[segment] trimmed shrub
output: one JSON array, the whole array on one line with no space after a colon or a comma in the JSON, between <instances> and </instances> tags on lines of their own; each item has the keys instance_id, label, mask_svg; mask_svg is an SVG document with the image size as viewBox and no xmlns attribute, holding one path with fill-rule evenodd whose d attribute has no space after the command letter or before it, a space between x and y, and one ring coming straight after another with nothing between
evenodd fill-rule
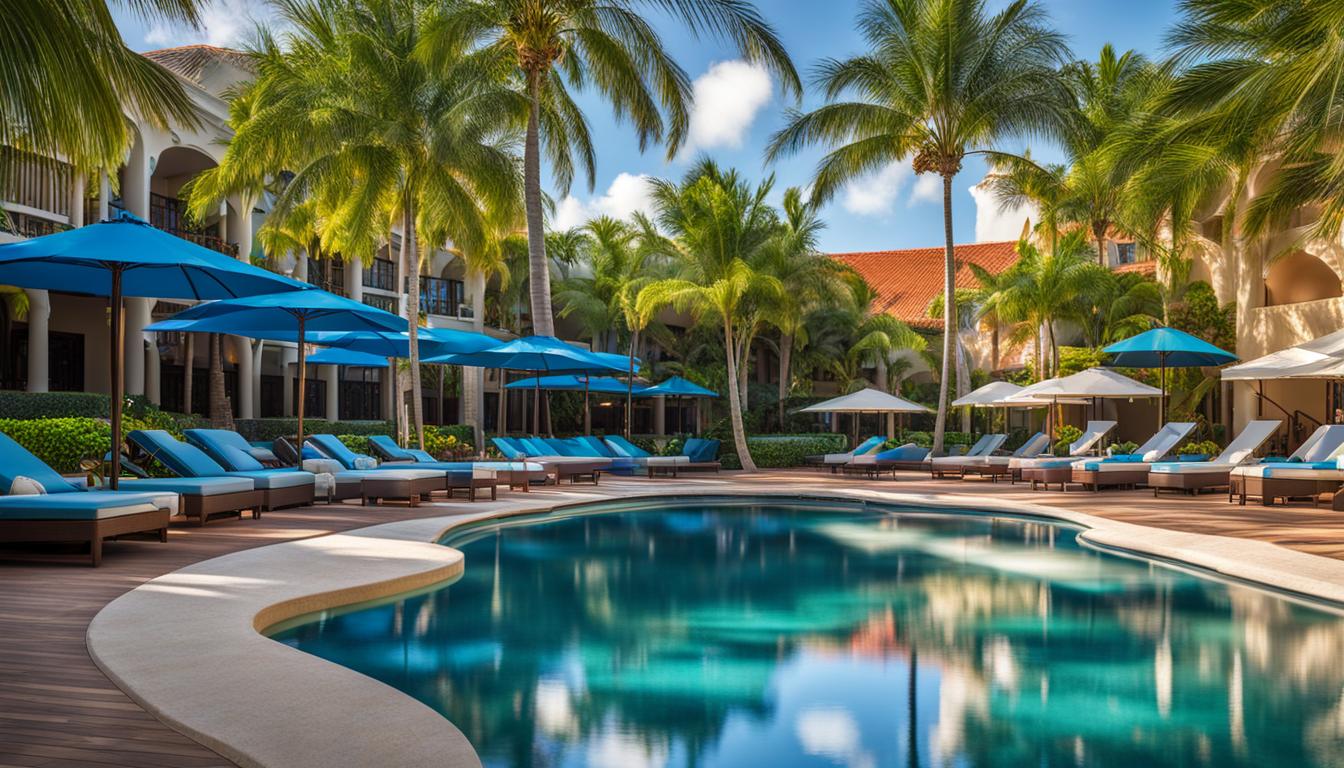
<instances>
[{"instance_id":1,"label":"trimmed shrub","mask_svg":"<svg viewBox=\"0 0 1344 768\"><path fill-rule=\"evenodd\" d=\"M467 424L456 424L437 427L426 427L426 438L428 443L430 430L454 439L455 443L451 445L450 449L457 450L474 451L475 432L472 426Z\"/></svg>"},{"instance_id":2,"label":"trimmed shrub","mask_svg":"<svg viewBox=\"0 0 1344 768\"><path fill-rule=\"evenodd\" d=\"M1076 426L1067 424L1059 427L1055 430L1054 454L1059 455L1068 455L1069 445L1080 438L1082 435L1082 430Z\"/></svg>"},{"instance_id":3,"label":"trimmed shrub","mask_svg":"<svg viewBox=\"0 0 1344 768\"><path fill-rule=\"evenodd\" d=\"M77 392L57 392L33 393L18 391L0 391L0 417L11 419L44 419L77 417L96 418L101 417L106 418L109 412L109 399L106 394Z\"/></svg>"},{"instance_id":4,"label":"trimmed shrub","mask_svg":"<svg viewBox=\"0 0 1344 768\"><path fill-rule=\"evenodd\" d=\"M827 433L810 435L771 435L747 437L748 447L758 468L789 468L803 465L805 457L811 455L840 452L846 449L848 441L844 435ZM740 468L741 464L730 439L722 443L720 460L724 468L732 469Z\"/></svg>"},{"instance_id":5,"label":"trimmed shrub","mask_svg":"<svg viewBox=\"0 0 1344 768\"><path fill-rule=\"evenodd\" d=\"M75 418L0 419L0 430L57 471L63 473L78 472L80 461L86 458L102 458L111 447L110 425L105 421L92 418L79 417Z\"/></svg>"},{"instance_id":6,"label":"trimmed shrub","mask_svg":"<svg viewBox=\"0 0 1344 768\"><path fill-rule=\"evenodd\" d=\"M1182 455L1200 455L1217 456L1221 451L1221 447L1217 442L1210 440L1194 441L1188 442L1181 446L1178 453Z\"/></svg>"},{"instance_id":7,"label":"trimmed shrub","mask_svg":"<svg viewBox=\"0 0 1344 768\"><path fill-rule=\"evenodd\" d=\"M1129 441L1114 443L1109 446L1109 450L1111 454L1120 455L1131 455L1137 450L1139 446L1136 442ZM1200 453L1200 451L1185 451L1188 453Z\"/></svg>"},{"instance_id":8,"label":"trimmed shrub","mask_svg":"<svg viewBox=\"0 0 1344 768\"><path fill-rule=\"evenodd\" d=\"M370 455L368 435L340 434L335 437L350 449L356 453Z\"/></svg>"},{"instance_id":9,"label":"trimmed shrub","mask_svg":"<svg viewBox=\"0 0 1344 768\"><path fill-rule=\"evenodd\" d=\"M391 421L328 421L324 419L305 418L304 423L305 434L365 435L388 434L395 434ZM235 419L235 428L245 438L250 441L270 441L283 436L293 436L297 434L297 419L285 417L255 419Z\"/></svg>"}]
</instances>

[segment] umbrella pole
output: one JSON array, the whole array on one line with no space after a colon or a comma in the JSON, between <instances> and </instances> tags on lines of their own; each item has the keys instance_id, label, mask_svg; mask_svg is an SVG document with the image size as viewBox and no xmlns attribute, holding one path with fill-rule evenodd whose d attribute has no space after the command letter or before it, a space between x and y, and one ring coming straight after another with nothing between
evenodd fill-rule
<instances>
[{"instance_id":1,"label":"umbrella pole","mask_svg":"<svg viewBox=\"0 0 1344 768\"><path fill-rule=\"evenodd\" d=\"M302 466L302 454L304 439L304 418L306 395L306 359L305 320L304 316L298 316L298 323L298 401L296 409L297 417L297 440L296 449L299 453L300 461L299 466Z\"/></svg>"},{"instance_id":2,"label":"umbrella pole","mask_svg":"<svg viewBox=\"0 0 1344 768\"><path fill-rule=\"evenodd\" d=\"M590 382L586 375L584 378L584 428L585 436L591 436L591 419L589 395Z\"/></svg>"},{"instance_id":3,"label":"umbrella pole","mask_svg":"<svg viewBox=\"0 0 1344 768\"><path fill-rule=\"evenodd\" d=\"M1162 392L1159 404L1159 408L1158 429L1161 430L1165 422L1166 402L1166 353L1160 353L1161 373L1161 386Z\"/></svg>"},{"instance_id":4,"label":"umbrella pole","mask_svg":"<svg viewBox=\"0 0 1344 768\"><path fill-rule=\"evenodd\" d=\"M122 278L122 267L114 266L111 273L112 282L109 300L110 310L111 359L109 368L110 374L110 392L111 466L108 481L112 490L117 490L121 468L122 394L123 390L122 371L122 362L124 353Z\"/></svg>"},{"instance_id":5,"label":"umbrella pole","mask_svg":"<svg viewBox=\"0 0 1344 768\"><path fill-rule=\"evenodd\" d=\"M533 434L541 436L540 425L540 397L539 378L536 378L532 402L532 430Z\"/></svg>"}]
</instances>

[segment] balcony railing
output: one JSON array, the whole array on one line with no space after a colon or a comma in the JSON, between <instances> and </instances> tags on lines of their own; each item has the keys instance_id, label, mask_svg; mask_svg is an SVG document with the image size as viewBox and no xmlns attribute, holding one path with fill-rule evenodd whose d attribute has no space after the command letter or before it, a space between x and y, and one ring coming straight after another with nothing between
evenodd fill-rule
<instances>
[{"instance_id":1,"label":"balcony railing","mask_svg":"<svg viewBox=\"0 0 1344 768\"><path fill-rule=\"evenodd\" d=\"M374 258L370 266L363 271L363 287L389 291L395 291L395 264L391 260Z\"/></svg>"},{"instance_id":2,"label":"balcony railing","mask_svg":"<svg viewBox=\"0 0 1344 768\"><path fill-rule=\"evenodd\" d=\"M39 237L70 229L69 225L30 214L11 211L0 212L0 230L16 235L27 238Z\"/></svg>"},{"instance_id":3,"label":"balcony railing","mask_svg":"<svg viewBox=\"0 0 1344 768\"><path fill-rule=\"evenodd\" d=\"M0 151L9 154L7 173L0 180L0 200L38 211L47 211L58 217L68 219L70 213L72 169L68 164L43 158L7 147L0 147Z\"/></svg>"},{"instance_id":4,"label":"balcony railing","mask_svg":"<svg viewBox=\"0 0 1344 768\"><path fill-rule=\"evenodd\" d=\"M398 302L395 297L385 296L374 294L363 294L362 299L363 303L396 314L398 311Z\"/></svg>"}]
</instances>

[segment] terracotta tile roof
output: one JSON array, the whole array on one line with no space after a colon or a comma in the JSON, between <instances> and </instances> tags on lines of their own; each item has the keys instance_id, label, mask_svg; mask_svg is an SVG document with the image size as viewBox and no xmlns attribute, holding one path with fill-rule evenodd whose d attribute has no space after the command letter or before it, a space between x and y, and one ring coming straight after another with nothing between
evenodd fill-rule
<instances>
[{"instance_id":1,"label":"terracotta tile roof","mask_svg":"<svg viewBox=\"0 0 1344 768\"><path fill-rule=\"evenodd\" d=\"M1112 271L1118 273L1131 272L1149 275L1154 275L1156 271L1157 261L1151 260L1140 261L1112 266Z\"/></svg>"},{"instance_id":2,"label":"terracotta tile roof","mask_svg":"<svg viewBox=\"0 0 1344 768\"><path fill-rule=\"evenodd\" d=\"M221 61L249 72L253 71L252 61L244 52L232 49L200 44L161 49L147 52L142 55L167 69L195 83L200 84L202 75L207 65Z\"/></svg>"},{"instance_id":3,"label":"terracotta tile roof","mask_svg":"<svg viewBox=\"0 0 1344 768\"><path fill-rule=\"evenodd\" d=\"M924 329L941 328L941 321L927 317L927 310L931 301L943 292L944 270L944 249L940 247L899 250L830 254L833 258L851 267L867 281L877 293L879 308L912 326ZM1017 261L1016 240L959 245L955 246L954 254L959 266L955 278L956 288L973 288L979 285L966 263L973 263L995 274L1002 272Z\"/></svg>"}]
</instances>

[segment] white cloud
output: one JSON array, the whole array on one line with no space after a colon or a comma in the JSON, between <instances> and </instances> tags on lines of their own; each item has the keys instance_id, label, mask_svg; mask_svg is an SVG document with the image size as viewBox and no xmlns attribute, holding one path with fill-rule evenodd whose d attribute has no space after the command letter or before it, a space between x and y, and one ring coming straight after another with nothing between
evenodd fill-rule
<instances>
[{"instance_id":1,"label":"white cloud","mask_svg":"<svg viewBox=\"0 0 1344 768\"><path fill-rule=\"evenodd\" d=\"M863 748L860 728L853 715L845 709L826 707L808 708L800 713L795 724L795 733L806 753L826 758L833 762L853 768L872 768L876 763L875 757Z\"/></svg>"},{"instance_id":2,"label":"white cloud","mask_svg":"<svg viewBox=\"0 0 1344 768\"><path fill-rule=\"evenodd\" d=\"M154 22L144 36L146 44L167 47L202 43L222 47L238 47L253 28L259 12L263 18L266 14L259 0L210 0L201 10L199 28L194 29L184 25L169 25L162 22Z\"/></svg>"},{"instance_id":3,"label":"white cloud","mask_svg":"<svg viewBox=\"0 0 1344 768\"><path fill-rule=\"evenodd\" d=\"M845 186L842 204L846 211L860 215L876 215L890 213L899 194L906 181L912 174L912 168L906 163L892 163L878 171L850 182Z\"/></svg>"},{"instance_id":4,"label":"white cloud","mask_svg":"<svg viewBox=\"0 0 1344 768\"><path fill-rule=\"evenodd\" d=\"M620 219L630 219L635 212L653 213L653 203L649 183L650 177L643 174L638 175L622 172L616 176L604 195L584 202L569 194L557 204L551 223L552 229L563 230L582 225L592 218L604 215Z\"/></svg>"},{"instance_id":5,"label":"white cloud","mask_svg":"<svg viewBox=\"0 0 1344 768\"><path fill-rule=\"evenodd\" d=\"M907 206L913 206L919 203L925 203L940 202L942 198L942 190L941 177L931 173L927 173L917 176Z\"/></svg>"},{"instance_id":6,"label":"white cloud","mask_svg":"<svg viewBox=\"0 0 1344 768\"><path fill-rule=\"evenodd\" d=\"M690 117L688 140L682 152L684 156L699 150L723 147L735 149L743 147L747 133L760 111L769 103L772 93L772 82L769 73L759 65L740 60L730 60L713 64L706 73L696 78L693 83L694 101Z\"/></svg>"},{"instance_id":7,"label":"white cloud","mask_svg":"<svg viewBox=\"0 0 1344 768\"><path fill-rule=\"evenodd\" d=\"M968 189L976 204L976 215L975 238L976 242L1015 240L1021 237L1026 222L1038 218L1035 206L1028 204L1003 209L997 197L983 185L983 181Z\"/></svg>"}]
</instances>

